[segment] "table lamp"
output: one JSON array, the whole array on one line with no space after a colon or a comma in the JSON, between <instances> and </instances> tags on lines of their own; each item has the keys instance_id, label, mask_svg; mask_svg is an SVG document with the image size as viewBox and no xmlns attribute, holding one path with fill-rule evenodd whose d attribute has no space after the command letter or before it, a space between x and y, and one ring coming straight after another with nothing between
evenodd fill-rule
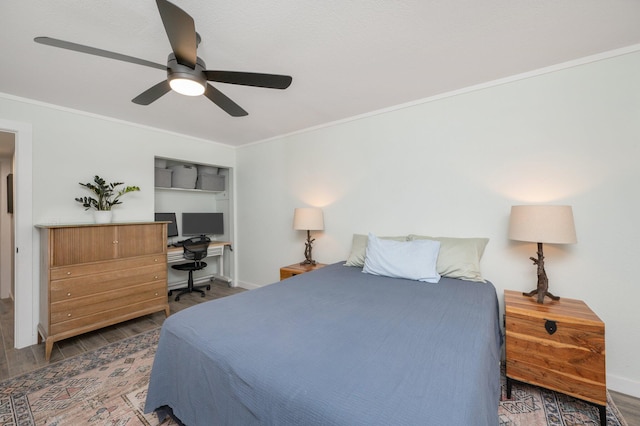
<instances>
[{"instance_id":1,"label":"table lamp","mask_svg":"<svg viewBox=\"0 0 640 426\"><path fill-rule=\"evenodd\" d=\"M514 241L537 242L537 258L530 257L537 269L538 280L536 289L523 294L527 296L533 296L537 294L537 302L543 305L545 295L554 300L559 300L559 297L555 296L548 291L548 279L544 267L543 243L558 244L572 244L577 242L573 215L571 206L539 205L522 205L520 206L512 206L511 210L509 228L509 238Z\"/></svg>"},{"instance_id":2,"label":"table lamp","mask_svg":"<svg viewBox=\"0 0 640 426\"><path fill-rule=\"evenodd\" d=\"M324 228L323 211L319 208L295 208L294 212L293 227L294 230L307 230L307 239L305 243L305 260L299 264L304 265L315 265L316 261L312 259L312 244L315 239L311 239L310 234L310 230L323 230Z\"/></svg>"}]
</instances>

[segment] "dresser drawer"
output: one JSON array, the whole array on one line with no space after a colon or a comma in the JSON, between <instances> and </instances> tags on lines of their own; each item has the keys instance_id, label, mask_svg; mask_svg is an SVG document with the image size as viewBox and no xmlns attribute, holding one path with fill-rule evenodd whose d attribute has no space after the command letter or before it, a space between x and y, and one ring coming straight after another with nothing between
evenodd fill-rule
<instances>
[{"instance_id":1,"label":"dresser drawer","mask_svg":"<svg viewBox=\"0 0 640 426\"><path fill-rule=\"evenodd\" d=\"M113 290L119 290L149 282L158 281L166 284L167 270L167 266L162 264L158 265L154 264L153 265L140 267L132 269L125 269L85 276L64 279L51 282L50 299L52 303L95 294L101 292Z\"/></svg>"},{"instance_id":2,"label":"dresser drawer","mask_svg":"<svg viewBox=\"0 0 640 426\"><path fill-rule=\"evenodd\" d=\"M130 287L125 289L104 292L84 297L75 298L73 299L51 304L50 315L50 319L52 330L60 323L71 323L84 318L93 318L96 316L108 316L108 312L131 305L150 300L162 298L166 304L167 297L166 286L165 282L159 281Z\"/></svg>"},{"instance_id":3,"label":"dresser drawer","mask_svg":"<svg viewBox=\"0 0 640 426\"><path fill-rule=\"evenodd\" d=\"M116 308L112 310L98 313L50 325L51 334L60 335L67 333L71 335L77 335L80 331L85 332L90 330L94 330L99 328L143 315L145 311L150 311L146 313L165 310L167 303L167 296L166 293L164 295L129 305Z\"/></svg>"},{"instance_id":4,"label":"dresser drawer","mask_svg":"<svg viewBox=\"0 0 640 426\"><path fill-rule=\"evenodd\" d=\"M50 273L50 280L57 280L85 276L90 275L94 275L97 271L102 272L112 272L122 270L154 265L161 265L166 268L166 254L160 253L156 255L143 256L118 260L113 260L105 261L51 268Z\"/></svg>"}]
</instances>

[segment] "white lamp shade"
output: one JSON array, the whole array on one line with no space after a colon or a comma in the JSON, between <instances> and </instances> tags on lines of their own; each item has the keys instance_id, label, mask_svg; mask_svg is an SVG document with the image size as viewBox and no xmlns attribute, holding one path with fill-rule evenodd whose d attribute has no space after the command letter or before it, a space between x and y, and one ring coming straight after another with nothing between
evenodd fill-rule
<instances>
[{"instance_id":1,"label":"white lamp shade","mask_svg":"<svg viewBox=\"0 0 640 426\"><path fill-rule=\"evenodd\" d=\"M312 208L295 208L294 212L293 227L294 230L324 230L323 210L319 208Z\"/></svg>"},{"instance_id":2,"label":"white lamp shade","mask_svg":"<svg viewBox=\"0 0 640 426\"><path fill-rule=\"evenodd\" d=\"M574 220L571 206L539 205L522 205L520 206L512 206L511 211L509 227L509 238L512 240L541 243L562 244L571 244L577 242Z\"/></svg>"}]
</instances>

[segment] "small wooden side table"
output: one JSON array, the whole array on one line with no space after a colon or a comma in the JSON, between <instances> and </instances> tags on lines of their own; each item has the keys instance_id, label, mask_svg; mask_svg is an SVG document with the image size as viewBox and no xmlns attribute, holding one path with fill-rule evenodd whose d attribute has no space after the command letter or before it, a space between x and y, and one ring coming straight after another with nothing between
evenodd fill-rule
<instances>
[{"instance_id":1,"label":"small wooden side table","mask_svg":"<svg viewBox=\"0 0 640 426\"><path fill-rule=\"evenodd\" d=\"M296 263L291 265L280 268L280 280L284 280L293 276L313 271L328 265L317 262L315 265L307 265L309 264L301 265L300 263Z\"/></svg>"},{"instance_id":2,"label":"small wooden side table","mask_svg":"<svg viewBox=\"0 0 640 426\"><path fill-rule=\"evenodd\" d=\"M512 381L521 381L563 393L588 402L598 407L601 425L606 425L606 407L605 326L600 319L583 301L565 298L556 301L545 299L544 304L538 304L534 298L525 296L520 292L505 290L506 373L507 387L507 398L511 397Z\"/></svg>"}]
</instances>

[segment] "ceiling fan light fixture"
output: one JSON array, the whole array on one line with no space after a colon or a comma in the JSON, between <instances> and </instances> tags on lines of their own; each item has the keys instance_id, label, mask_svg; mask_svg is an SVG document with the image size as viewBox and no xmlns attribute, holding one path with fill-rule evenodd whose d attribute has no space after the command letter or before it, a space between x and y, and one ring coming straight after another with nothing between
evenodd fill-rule
<instances>
[{"instance_id":1,"label":"ceiling fan light fixture","mask_svg":"<svg viewBox=\"0 0 640 426\"><path fill-rule=\"evenodd\" d=\"M194 68L179 63L176 58L174 53L170 53L168 58L167 71L167 78L171 89L181 94L188 96L198 96L204 94L207 83L206 77L203 72L206 65L199 57Z\"/></svg>"},{"instance_id":2,"label":"ceiling fan light fixture","mask_svg":"<svg viewBox=\"0 0 640 426\"><path fill-rule=\"evenodd\" d=\"M193 79L185 78L181 77L178 77L170 79L169 84L172 90L184 95L189 96L197 96L201 95L205 92L205 88L200 82Z\"/></svg>"}]
</instances>

